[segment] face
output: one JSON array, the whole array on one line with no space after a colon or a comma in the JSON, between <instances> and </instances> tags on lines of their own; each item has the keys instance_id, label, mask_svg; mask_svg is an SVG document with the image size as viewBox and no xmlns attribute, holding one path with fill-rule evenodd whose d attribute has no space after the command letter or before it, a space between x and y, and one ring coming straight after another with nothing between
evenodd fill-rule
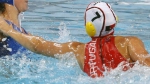
<instances>
[{"instance_id":1,"label":"face","mask_svg":"<svg viewBox=\"0 0 150 84\"><path fill-rule=\"evenodd\" d=\"M28 8L28 0L14 0L15 7L18 9L19 13L22 12L26 11Z\"/></svg>"}]
</instances>

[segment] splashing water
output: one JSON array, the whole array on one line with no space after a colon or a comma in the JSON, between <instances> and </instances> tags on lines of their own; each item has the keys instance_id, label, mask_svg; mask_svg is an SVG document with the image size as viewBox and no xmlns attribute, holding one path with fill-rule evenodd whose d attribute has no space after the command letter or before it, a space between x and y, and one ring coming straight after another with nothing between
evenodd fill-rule
<instances>
[{"instance_id":1,"label":"splashing water","mask_svg":"<svg viewBox=\"0 0 150 84\"><path fill-rule=\"evenodd\" d=\"M57 59L40 55L30 52L31 53L27 55L25 54L16 54L21 56L21 58L16 58L16 56L5 56L4 58L0 59L0 83L7 84L78 84L111 84L134 84L132 83L141 84L148 84L150 80L150 68L145 66L140 65L137 61L137 63L135 63L135 66L129 70L125 72L120 69L120 67L118 67L110 72L111 73L106 72L105 74L108 74L103 78L96 78L94 79L89 77L83 72L81 70L79 66L73 53L69 52L65 54L61 55L55 54L57 55L55 55ZM63 42L71 40L69 37L69 33L67 29L60 29L59 34L61 35L60 36L57 40L58 42L65 41ZM61 28L67 28L65 27L64 27L64 23L62 23ZM68 39L65 38L68 37Z\"/></svg>"},{"instance_id":2,"label":"splashing water","mask_svg":"<svg viewBox=\"0 0 150 84\"><path fill-rule=\"evenodd\" d=\"M58 31L59 37L56 41L59 42L66 42L71 40L69 39L71 39L69 35L70 35L70 33L67 29L66 24L63 22L61 22L59 28L58 26L59 32ZM65 39L64 40L64 38L65 38Z\"/></svg>"},{"instance_id":3,"label":"splashing water","mask_svg":"<svg viewBox=\"0 0 150 84\"><path fill-rule=\"evenodd\" d=\"M125 72L120 69L120 67L118 67L110 72L111 73L105 72L103 73L107 74L102 78L96 78L94 79L89 77L82 71L81 70L77 62L73 53L69 52L65 54L61 55L56 55L57 59L36 54L29 51L30 54L20 53L16 54L12 56L7 56L3 58L0 59L0 84L149 84L150 80L150 68L145 66L140 65L137 61L134 66L134 67ZM113 0L115 1L106 0L106 1L114 3L112 2L116 1L119 4L111 7L116 7L117 13L120 17L120 21L124 24L120 24L118 30L122 34L129 34L127 35L133 34L133 31L137 34L141 35L142 37L145 41L146 45L149 45L149 39L147 38L143 38L149 36L149 30L145 30L145 28L149 29L149 17L148 20L143 18L146 16L150 17L148 10L142 10L149 7L145 6L141 6L139 5L148 5L149 0L139 0L141 1L134 0L129 2L128 0ZM53 4L51 0L51 6L46 5L46 7L41 7L41 6L45 6L42 2L39 7L39 1L41 2L45 1L45 3L49 1L49 0L40 0L34 1L35 5L33 4L32 5L31 10L35 13L28 13L28 15L32 15L30 17L33 17L36 12L40 15L36 17L40 17L41 15L45 18L51 19L55 23L55 21L62 21L62 19L64 19L69 21L71 21L69 22L76 26L69 26L75 28L75 31L77 27L82 28L83 20L80 18L83 18L83 14L79 14L84 12L85 6L90 3L89 2L94 0L87 0L86 2L79 0L70 0L70 2L75 2L75 5L72 5L73 3L66 2L65 4L61 4L59 0L56 0ZM61 22L58 28L59 29L58 34L59 34L59 38L52 41L60 42L61 43L75 40L78 38L72 38L71 35L69 28L67 28L66 22ZM27 19L28 17L24 17L26 18L27 22L26 21L27 27L24 28L36 27L36 23L32 24L32 22L36 22L40 21L41 24L41 19ZM145 25L139 28L141 29L141 28L146 31L137 32L138 28L136 28L134 24L137 24L138 21L138 25ZM60 14L66 13L64 12L59 12L58 13L57 8L60 10L68 10L70 11L66 11L68 15L64 17ZM144 21L140 21L135 15L137 15L138 15L136 11L141 12L139 15L144 19ZM75 35L78 36L78 35L83 39L85 38L80 36L86 36L83 34L78 34L81 33L76 31ZM46 14L48 13L50 8L52 8L50 12L52 13L53 11L53 14ZM47 20L42 19L42 20L44 24ZM40 25L41 28L45 27L45 25ZM39 30L39 34L41 34L41 30ZM54 17L58 17L60 18L56 18L52 19ZM34 32L37 29L33 29ZM150 48L146 48L149 50L150 52ZM75 17L77 14L78 18ZM122 29L124 30L119 30L119 28ZM135 10L130 10L130 9L134 9ZM43 8L43 10L40 9ZM133 28L130 27L133 26ZM33 5L35 6L34 8ZM74 6L73 8L71 7ZM141 10L138 9L143 9ZM46 37L45 33L44 34ZM18 58L15 57L20 57Z\"/></svg>"}]
</instances>

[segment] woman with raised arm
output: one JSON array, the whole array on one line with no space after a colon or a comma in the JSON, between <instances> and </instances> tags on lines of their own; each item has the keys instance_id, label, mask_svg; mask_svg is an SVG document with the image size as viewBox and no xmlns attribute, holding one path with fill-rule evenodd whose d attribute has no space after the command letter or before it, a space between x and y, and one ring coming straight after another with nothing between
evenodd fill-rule
<instances>
[{"instance_id":1,"label":"woman with raised arm","mask_svg":"<svg viewBox=\"0 0 150 84\"><path fill-rule=\"evenodd\" d=\"M22 33L27 34L27 33L21 26L19 18L19 14L22 12L26 11L28 7L28 0L0 0L0 16L8 23L6 24L12 25L14 30L18 30L17 31ZM0 57L8 55L12 55L17 53L18 51L22 52L26 50L26 48L25 48L13 39L10 37L5 36L3 33L0 33Z\"/></svg>"},{"instance_id":2,"label":"woman with raised arm","mask_svg":"<svg viewBox=\"0 0 150 84\"><path fill-rule=\"evenodd\" d=\"M78 62L78 63L83 71L93 78L97 77L101 77L105 75L102 73L106 70L109 70L114 69L120 64L122 64L122 68L123 70L127 70L128 69L134 65L134 62L139 61L139 63L148 66L150 66L150 59L142 41L136 37L130 36L114 36L114 30L115 26L117 23L117 18L114 12L109 4L104 2L100 2L96 3L93 3L89 4L85 12L85 26L87 34L93 39L91 41L87 43L75 42L59 43L45 40L40 37L25 34L18 32L13 29L12 30L12 26L8 25L3 18L0 18L1 22L0 23L0 30L5 34L11 37L21 44L22 45L32 51L36 53L42 54L47 56L54 57L55 54L63 54L69 52L70 52L74 53Z\"/></svg>"}]
</instances>

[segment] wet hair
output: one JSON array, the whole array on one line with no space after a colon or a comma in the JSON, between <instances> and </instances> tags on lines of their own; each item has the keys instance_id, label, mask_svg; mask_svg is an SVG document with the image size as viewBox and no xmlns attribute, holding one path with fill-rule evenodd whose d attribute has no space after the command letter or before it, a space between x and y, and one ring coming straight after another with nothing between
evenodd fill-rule
<instances>
[{"instance_id":1,"label":"wet hair","mask_svg":"<svg viewBox=\"0 0 150 84\"><path fill-rule=\"evenodd\" d=\"M5 12L6 7L5 9L5 3L0 3L0 14Z\"/></svg>"}]
</instances>

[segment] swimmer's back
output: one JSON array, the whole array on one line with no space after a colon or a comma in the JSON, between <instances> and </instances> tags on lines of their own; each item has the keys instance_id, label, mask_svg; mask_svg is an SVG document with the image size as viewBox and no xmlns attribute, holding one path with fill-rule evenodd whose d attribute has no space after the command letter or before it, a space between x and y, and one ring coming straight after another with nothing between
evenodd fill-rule
<instances>
[{"instance_id":1,"label":"swimmer's back","mask_svg":"<svg viewBox=\"0 0 150 84\"><path fill-rule=\"evenodd\" d=\"M134 58L133 60L132 58L129 51L130 51L129 45L130 47L131 44L130 43L136 42L138 45L138 43L142 43L141 40L140 40L136 37L130 36L124 37L126 36L115 36L115 45L118 50L123 57L127 59L129 59L130 62L134 62ZM73 42L72 46L75 50L76 48L76 52L74 52L76 57L81 69L83 70L84 65L85 51L85 44L83 43L77 42ZM145 51L146 53L146 50Z\"/></svg>"}]
</instances>

